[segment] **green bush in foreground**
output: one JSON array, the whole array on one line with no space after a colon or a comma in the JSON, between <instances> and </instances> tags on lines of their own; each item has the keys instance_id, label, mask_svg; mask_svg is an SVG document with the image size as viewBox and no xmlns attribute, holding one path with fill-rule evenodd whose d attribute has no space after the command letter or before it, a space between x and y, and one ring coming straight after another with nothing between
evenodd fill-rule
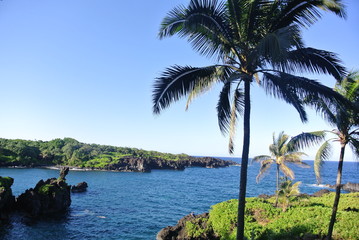
<instances>
[{"instance_id":1,"label":"green bush in foreground","mask_svg":"<svg viewBox=\"0 0 359 240\"><path fill-rule=\"evenodd\" d=\"M266 200L258 198L247 198L247 204L245 222L245 237L248 239L258 240L271 239L301 239L307 237L314 237L311 239L320 239L326 235L330 218L334 192L320 197L299 197L291 203L291 207L285 212L278 208L273 207L274 198ZM188 236L194 239L199 236L204 236L206 231L212 231L219 239L228 240L236 239L236 234L237 200L230 200L212 206L210 211L209 218L207 222L206 229L201 229L201 225L191 222L186 225L186 229ZM359 218L359 193L351 193L349 194L343 194L340 202L337 219L333 234L333 239L358 240Z\"/></svg>"}]
</instances>

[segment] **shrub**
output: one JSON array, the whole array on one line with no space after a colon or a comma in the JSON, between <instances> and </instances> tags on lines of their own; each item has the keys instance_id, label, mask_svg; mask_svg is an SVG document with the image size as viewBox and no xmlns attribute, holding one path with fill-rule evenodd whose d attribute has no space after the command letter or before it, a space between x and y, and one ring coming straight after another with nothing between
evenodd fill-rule
<instances>
[{"instance_id":1,"label":"shrub","mask_svg":"<svg viewBox=\"0 0 359 240\"><path fill-rule=\"evenodd\" d=\"M283 239L304 238L310 236L317 238L321 238L326 235L332 209L332 205L334 194L327 194L321 197L296 197L291 203L292 207L285 212L272 206L273 199L264 200L259 198L247 198L245 221L245 237L248 239ZM359 229L359 214L358 210L359 202L359 193L352 193L348 194L342 194L333 235L333 239L358 240L357 233L357 229ZM230 200L212 206L210 212L207 228L211 228L217 236L221 239L231 240L236 238L236 233L237 207L238 200ZM195 237L208 231L193 222L188 224L188 229L191 237Z\"/></svg>"}]
</instances>

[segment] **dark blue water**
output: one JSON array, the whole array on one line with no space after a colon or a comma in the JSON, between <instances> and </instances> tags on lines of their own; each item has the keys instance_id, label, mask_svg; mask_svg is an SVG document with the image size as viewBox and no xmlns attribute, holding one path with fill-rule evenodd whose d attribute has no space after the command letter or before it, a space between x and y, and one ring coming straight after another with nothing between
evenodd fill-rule
<instances>
[{"instance_id":1,"label":"dark blue water","mask_svg":"<svg viewBox=\"0 0 359 240\"><path fill-rule=\"evenodd\" d=\"M207 212L212 204L238 197L238 191L240 166L219 169L189 168L183 171L157 170L147 173L127 173L94 171L90 172L80 172L70 171L67 177L68 183L73 185L85 180L89 185L87 193L72 194L72 204L69 213L57 219L45 219L30 223L18 216L14 216L11 224L0 227L0 239L32 239L36 240L69 239L155 239L156 234L160 229L169 225L173 225L182 217L192 212L198 213ZM39 180L58 176L58 171L41 169L0 169L0 176L9 176L14 178L13 193L17 196L28 188L33 187ZM274 168L257 185L255 178L258 172L259 164L248 166L248 187L247 196L256 196L260 194L273 194L275 187L275 173ZM296 175L295 181L302 181L301 192L308 193L313 193L321 189L315 185L315 177L312 169L305 169L293 167ZM343 182L359 182L358 163L348 162L344 164ZM323 168L323 184L335 184L337 162L327 162ZM306 162L312 165L311 161Z\"/></svg>"}]
</instances>

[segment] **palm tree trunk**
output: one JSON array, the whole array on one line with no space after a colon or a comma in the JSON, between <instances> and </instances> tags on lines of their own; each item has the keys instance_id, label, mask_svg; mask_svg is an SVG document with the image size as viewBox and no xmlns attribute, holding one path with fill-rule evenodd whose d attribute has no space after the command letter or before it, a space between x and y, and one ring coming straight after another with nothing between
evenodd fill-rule
<instances>
[{"instance_id":1,"label":"palm tree trunk","mask_svg":"<svg viewBox=\"0 0 359 240\"><path fill-rule=\"evenodd\" d=\"M250 99L250 79L245 79L245 86L244 90L245 94L244 105L244 120L243 127L244 131L243 136L243 144L242 157L241 166L240 183L239 194L237 226L237 240L244 240L244 226L245 204L246 189L247 181L247 172L249 152L250 140L250 110L251 106Z\"/></svg>"},{"instance_id":2,"label":"palm tree trunk","mask_svg":"<svg viewBox=\"0 0 359 240\"><path fill-rule=\"evenodd\" d=\"M338 166L337 176L336 183L336 192L333 206L332 211L332 213L329 225L327 239L330 240L332 239L332 233L333 231L336 218L336 215L338 207L340 196L341 185L342 173L343 164L345 148L346 144L342 144L341 149L339 161Z\"/></svg>"},{"instance_id":3,"label":"palm tree trunk","mask_svg":"<svg viewBox=\"0 0 359 240\"><path fill-rule=\"evenodd\" d=\"M275 207L277 207L278 203L279 183L279 164L277 164L276 177L276 194Z\"/></svg>"}]
</instances>

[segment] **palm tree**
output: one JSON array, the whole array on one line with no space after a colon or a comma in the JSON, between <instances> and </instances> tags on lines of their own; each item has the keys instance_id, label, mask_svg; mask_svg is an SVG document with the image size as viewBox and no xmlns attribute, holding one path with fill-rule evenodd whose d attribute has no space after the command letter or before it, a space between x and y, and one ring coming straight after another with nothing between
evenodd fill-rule
<instances>
[{"instance_id":1,"label":"palm tree","mask_svg":"<svg viewBox=\"0 0 359 240\"><path fill-rule=\"evenodd\" d=\"M279 197L281 197L283 203L282 208L284 213L285 212L289 206L290 201L290 197L296 196L300 194L299 186L301 183L300 181L295 183L294 183L290 180L286 180L280 183L280 188L278 192Z\"/></svg>"},{"instance_id":2,"label":"palm tree","mask_svg":"<svg viewBox=\"0 0 359 240\"><path fill-rule=\"evenodd\" d=\"M217 0L191 0L188 6L181 5L173 9L163 20L159 33L160 38L176 35L187 39L196 51L205 56L217 59L219 64L203 67L180 66L176 65L168 68L156 79L153 92L153 110L155 114L160 114L161 110L183 97L188 96L187 106L196 97L210 88L213 84L224 84L219 96L217 111L220 130L224 133L229 133L229 151L233 154L233 140L238 117L243 113L243 143L239 194L237 239L243 239L244 229L244 216L248 158L250 141L250 111L251 105L250 92L252 83L256 81L269 94L284 100L295 107L303 121L308 120L301 99L310 93L328 101L340 101L341 97L330 89L313 80L293 75L296 71L330 74L339 80L345 71L335 54L322 50L305 47L301 40L300 27L308 27L317 21L321 16L319 9L333 12L342 18L345 14L340 0L281 0L228 0L224 2Z\"/></svg>"},{"instance_id":3,"label":"palm tree","mask_svg":"<svg viewBox=\"0 0 359 240\"><path fill-rule=\"evenodd\" d=\"M334 90L340 94L353 104L353 108L345 108L339 104L335 104L329 103L322 99L313 99L309 97L306 102L309 105L315 108L317 112L319 112L327 122L335 128L334 130L327 130L301 134L297 136L297 140L301 139L301 144L296 144L299 148L308 146L320 140L324 140L324 142L320 147L316 155L314 163L314 168L318 184L322 181L320 175L322 164L330 158L332 149L331 142L337 142L341 144L336 183L336 191L331 218L329 225L327 239L331 239L340 197L341 184L344 156L346 146L349 145L353 151L354 157L359 158L359 76L359 72L352 72L339 83L336 84ZM333 137L326 140L325 139L325 135L329 133Z\"/></svg>"},{"instance_id":4,"label":"palm tree","mask_svg":"<svg viewBox=\"0 0 359 240\"><path fill-rule=\"evenodd\" d=\"M256 178L257 182L259 182L261 178L264 174L270 168L272 164L276 164L276 197L275 206L277 206L278 202L279 187L280 171L287 177L294 179L294 172L288 167L287 163L293 163L299 166L308 168L310 166L302 161L302 157L306 153L296 151L290 147L291 142L289 140L289 136L282 131L276 139L274 132L273 135L273 143L269 146L269 150L272 156L266 155L260 155L253 158L252 161L261 162L261 166L258 174Z\"/></svg>"}]
</instances>

